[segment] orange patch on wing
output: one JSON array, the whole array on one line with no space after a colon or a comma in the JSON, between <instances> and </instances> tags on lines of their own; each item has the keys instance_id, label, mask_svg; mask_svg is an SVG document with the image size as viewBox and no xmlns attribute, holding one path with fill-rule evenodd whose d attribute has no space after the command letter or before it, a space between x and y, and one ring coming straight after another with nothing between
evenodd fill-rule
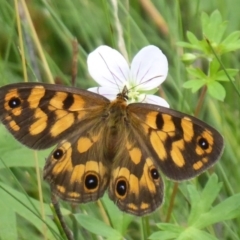
<instances>
[{"instance_id":1,"label":"orange patch on wing","mask_svg":"<svg viewBox=\"0 0 240 240\"><path fill-rule=\"evenodd\" d=\"M39 105L39 103L41 99L44 95L46 91L44 87L42 86L35 86L31 91L29 96L27 100L29 104L29 107L32 109L34 109L38 107Z\"/></svg>"},{"instance_id":2,"label":"orange patch on wing","mask_svg":"<svg viewBox=\"0 0 240 240\"><path fill-rule=\"evenodd\" d=\"M51 136L55 137L57 136L69 128L74 124L74 114L72 113L68 113L67 111L63 110L57 110L55 111L57 119L53 125L50 130Z\"/></svg>"},{"instance_id":3,"label":"orange patch on wing","mask_svg":"<svg viewBox=\"0 0 240 240\"><path fill-rule=\"evenodd\" d=\"M184 140L182 139L183 140L179 140L175 142L173 142L172 147L170 154L174 163L179 167L184 167L182 166L186 163L185 162L181 149L182 151L184 148Z\"/></svg>"},{"instance_id":4,"label":"orange patch on wing","mask_svg":"<svg viewBox=\"0 0 240 240\"><path fill-rule=\"evenodd\" d=\"M84 100L81 96L74 94L73 93L73 97L74 101L72 105L70 106L68 110L73 111L78 111L84 108L84 107L86 103L86 101L84 101Z\"/></svg>"},{"instance_id":5,"label":"orange patch on wing","mask_svg":"<svg viewBox=\"0 0 240 240\"><path fill-rule=\"evenodd\" d=\"M29 133L32 135L36 135L42 132L46 129L47 125L47 123L48 117L46 113L44 112L39 108L37 108L34 113L34 118L36 119L29 127Z\"/></svg>"},{"instance_id":6,"label":"orange patch on wing","mask_svg":"<svg viewBox=\"0 0 240 240\"><path fill-rule=\"evenodd\" d=\"M183 132L183 137L186 142L188 142L192 141L193 135L194 137L193 124L190 118L186 117L182 119L181 120L181 124Z\"/></svg>"},{"instance_id":7,"label":"orange patch on wing","mask_svg":"<svg viewBox=\"0 0 240 240\"><path fill-rule=\"evenodd\" d=\"M18 126L17 123L13 120L9 122L9 126L12 130L16 132L20 130L19 124Z\"/></svg>"},{"instance_id":8,"label":"orange patch on wing","mask_svg":"<svg viewBox=\"0 0 240 240\"><path fill-rule=\"evenodd\" d=\"M172 120L172 116L168 114L162 114L163 122L164 122L163 126L162 131L167 132L167 133L174 132L174 135L176 130L176 129L174 124Z\"/></svg>"},{"instance_id":9,"label":"orange patch on wing","mask_svg":"<svg viewBox=\"0 0 240 240\"><path fill-rule=\"evenodd\" d=\"M150 135L150 141L152 146L159 158L159 159L163 161L166 160L167 156L166 148L164 147L164 143L161 139L161 136L162 138L164 134L161 133L161 131L155 132L156 131L152 131Z\"/></svg>"}]
</instances>

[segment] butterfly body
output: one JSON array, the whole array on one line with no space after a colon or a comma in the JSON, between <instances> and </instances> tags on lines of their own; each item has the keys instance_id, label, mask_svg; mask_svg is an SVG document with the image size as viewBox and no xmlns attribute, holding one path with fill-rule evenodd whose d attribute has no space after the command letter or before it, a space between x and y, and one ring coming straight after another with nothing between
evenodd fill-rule
<instances>
[{"instance_id":1,"label":"butterfly body","mask_svg":"<svg viewBox=\"0 0 240 240\"><path fill-rule=\"evenodd\" d=\"M106 151L106 155L110 156L106 158L112 159L110 161L113 159L115 154L117 150L117 147L123 139L120 138L124 136L124 134L119 134L122 133L128 126L128 122L126 109L127 105L126 100L121 96L119 96L115 101L111 102L107 108L103 111L101 124L106 127L105 128L103 132L105 136L105 146L107 146Z\"/></svg>"},{"instance_id":2,"label":"butterfly body","mask_svg":"<svg viewBox=\"0 0 240 240\"><path fill-rule=\"evenodd\" d=\"M98 200L107 189L109 196L121 210L139 216L152 212L162 203L164 187L163 181L158 171L159 168L167 177L177 181L191 178L199 174L214 164L221 155L223 147L223 138L217 131L205 123L191 116L166 108L155 105L140 103L127 104L127 92L125 88L113 102L104 97L84 90L56 85L33 83L21 83L4 86L0 90L0 118L2 122L17 140L33 149L42 149L57 145L47 158L44 170L44 179L50 183L51 189L54 193L64 200L77 203L83 203Z\"/></svg>"}]
</instances>

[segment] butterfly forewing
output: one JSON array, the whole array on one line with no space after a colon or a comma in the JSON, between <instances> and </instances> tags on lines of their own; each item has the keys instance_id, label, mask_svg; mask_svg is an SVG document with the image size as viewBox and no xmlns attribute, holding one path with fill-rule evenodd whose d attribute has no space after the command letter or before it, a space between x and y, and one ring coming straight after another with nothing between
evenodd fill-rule
<instances>
[{"instance_id":1,"label":"butterfly forewing","mask_svg":"<svg viewBox=\"0 0 240 240\"><path fill-rule=\"evenodd\" d=\"M0 118L3 123L13 135L18 140L29 147L36 149L44 149L56 144L66 137L76 131L76 126L81 127L85 126L78 124L82 121L96 118L96 117L100 116L104 108L109 104L109 100L97 94L75 88L73 88L57 85L34 83L19 83L5 86L0 89Z\"/></svg>"},{"instance_id":2,"label":"butterfly forewing","mask_svg":"<svg viewBox=\"0 0 240 240\"><path fill-rule=\"evenodd\" d=\"M198 119L186 114L166 108L149 104L141 104L136 103L128 105L128 109L132 116L132 123L138 126L139 131L145 139L146 143L151 151L152 156L164 174L168 177L174 180L182 180L191 178L199 174L214 164L220 158L223 148L223 138L215 129Z\"/></svg>"}]
</instances>

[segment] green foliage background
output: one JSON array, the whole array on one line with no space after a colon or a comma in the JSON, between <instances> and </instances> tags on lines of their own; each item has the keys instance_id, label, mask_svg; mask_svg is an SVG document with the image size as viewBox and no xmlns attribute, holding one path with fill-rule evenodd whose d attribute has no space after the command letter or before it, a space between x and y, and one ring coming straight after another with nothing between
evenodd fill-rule
<instances>
[{"instance_id":1,"label":"green foliage background","mask_svg":"<svg viewBox=\"0 0 240 240\"><path fill-rule=\"evenodd\" d=\"M162 207L152 214L143 218L134 217L120 212L107 196L97 203L84 204L74 207L67 203L61 202L63 214L76 239L98 239L98 235L105 239L211 239L234 240L240 239L240 187L240 100L239 96L240 82L238 74L240 53L239 32L240 27L239 0L218 1L194 0L128 0L119 1L117 14L121 24L127 51L130 59L143 47L150 44L158 46L167 56L169 63L169 76L161 87L160 93L170 104L171 108L190 114L194 114L202 92L197 82L186 83L190 80L205 80L208 87L209 79L214 82L221 77L220 86L214 83L217 87L205 94L198 116L221 132L225 140L225 149L222 157L212 170L191 181L180 183L170 218L170 223L165 222L169 207L174 183L165 178L165 201ZM51 82L51 78L66 85L71 85L72 52L72 40L78 39L78 71L76 85L84 89L96 85L87 72L86 55L102 44L118 49L119 36L114 15L115 9L111 0L48 0L34 0L26 2L40 44L38 49L29 20L24 12L24 1L0 0L0 85L24 81L21 56L20 39L24 39L24 49L27 66L27 73L29 81ZM42 208L39 199L39 187L35 168L37 160L41 170L50 150L35 153L20 144L0 125L0 240L31 239L66 239L57 222L52 221L52 211L49 205L50 201L49 185L41 180L43 199ZM204 33L202 21L204 12L205 19L217 10L226 29L222 32L222 40L218 42L213 40L221 30L217 24ZM19 37L17 26L17 14L15 5L18 6L23 37ZM210 36L209 40L223 64L219 64L205 40ZM223 70L224 65L235 82L230 82ZM230 39L226 44L221 42L235 31L235 38ZM220 49L227 44L231 47L224 52ZM41 56L41 51L47 60L45 65ZM49 66L50 73L46 72Z\"/></svg>"}]
</instances>

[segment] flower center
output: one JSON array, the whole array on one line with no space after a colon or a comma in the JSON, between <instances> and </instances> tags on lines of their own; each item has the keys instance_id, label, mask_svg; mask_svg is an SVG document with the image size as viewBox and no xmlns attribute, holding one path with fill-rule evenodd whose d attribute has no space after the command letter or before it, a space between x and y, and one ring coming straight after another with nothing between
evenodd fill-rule
<instances>
[{"instance_id":1,"label":"flower center","mask_svg":"<svg viewBox=\"0 0 240 240\"><path fill-rule=\"evenodd\" d=\"M131 102L138 102L138 100L140 93L136 90L132 90L134 89L130 90L128 95L130 103Z\"/></svg>"},{"instance_id":2,"label":"flower center","mask_svg":"<svg viewBox=\"0 0 240 240\"><path fill-rule=\"evenodd\" d=\"M136 84L135 82L131 82L129 79L126 83L126 84L128 91L128 99L129 99L128 101L132 103L134 102L138 102L139 101L139 97L141 93L137 90Z\"/></svg>"}]
</instances>

